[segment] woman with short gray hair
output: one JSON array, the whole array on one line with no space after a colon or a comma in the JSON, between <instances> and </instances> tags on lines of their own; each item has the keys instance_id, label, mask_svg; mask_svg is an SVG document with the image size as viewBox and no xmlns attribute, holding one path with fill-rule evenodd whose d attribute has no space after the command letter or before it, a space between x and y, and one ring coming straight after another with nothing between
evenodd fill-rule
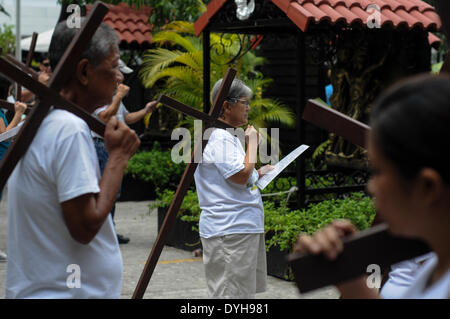
<instances>
[{"instance_id":1,"label":"woman with short gray hair","mask_svg":"<svg viewBox=\"0 0 450 319\"><path fill-rule=\"evenodd\" d=\"M6 298L120 298L122 275L122 259L110 213L113 204L128 161L140 144L137 134L114 117L106 124L104 139L110 155L104 171L101 176L94 146L89 127L82 119L65 110L53 108L46 116L26 153L11 175L8 185L8 259L6 281ZM117 37L111 28L102 23L76 65L74 73L67 83L63 83L60 93L64 98L75 103L90 113L100 106L110 103L119 81L118 63L119 57ZM69 28L65 22L61 22L55 29L50 47L51 63L54 69L78 30Z\"/></svg>"},{"instance_id":2,"label":"woman with short gray hair","mask_svg":"<svg viewBox=\"0 0 450 319\"><path fill-rule=\"evenodd\" d=\"M246 151L233 130L216 128L212 131L207 145L204 150L202 160L194 174L200 207L202 211L200 216L199 229L203 250L203 259L209 295L216 298L255 298L255 293L264 292L266 288L266 258L264 232L264 211L261 196L255 182L273 167L267 165L256 171L255 167L260 134L250 124L245 131ZM248 123L248 115L252 90L239 79L234 79L223 105L221 120L233 127L238 128ZM211 97L214 102L222 81L220 79L213 87Z\"/></svg>"}]
</instances>

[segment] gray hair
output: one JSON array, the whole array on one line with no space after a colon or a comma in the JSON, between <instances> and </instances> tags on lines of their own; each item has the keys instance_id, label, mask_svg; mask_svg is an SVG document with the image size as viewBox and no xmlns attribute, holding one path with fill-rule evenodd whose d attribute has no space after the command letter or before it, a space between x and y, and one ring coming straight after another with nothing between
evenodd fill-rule
<instances>
[{"instance_id":1,"label":"gray hair","mask_svg":"<svg viewBox=\"0 0 450 319\"><path fill-rule=\"evenodd\" d=\"M241 97L246 97L251 98L253 94L253 92L244 82L240 80L235 78L232 83L228 94L226 98L224 99L228 100L233 99L238 99ZM223 79L219 79L215 84L212 90L211 95L211 103L214 103L220 87L222 83Z\"/></svg>"},{"instance_id":2,"label":"gray hair","mask_svg":"<svg viewBox=\"0 0 450 319\"><path fill-rule=\"evenodd\" d=\"M105 58L111 53L111 49L118 49L118 45L119 39L115 31L105 23L101 23L91 40L88 46L81 56L81 59L86 58L88 59L90 63L96 66L100 65ZM49 58L52 70L54 70L62 57L73 38L79 29L72 27L72 28L68 26L66 21L61 21L55 28L49 48ZM85 22L86 18L81 18L81 23Z\"/></svg>"}]
</instances>

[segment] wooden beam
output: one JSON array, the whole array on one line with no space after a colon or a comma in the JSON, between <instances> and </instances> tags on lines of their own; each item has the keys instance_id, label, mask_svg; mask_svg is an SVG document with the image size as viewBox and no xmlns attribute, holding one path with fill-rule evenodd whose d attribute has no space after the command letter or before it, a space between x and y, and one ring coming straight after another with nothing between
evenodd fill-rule
<instances>
[{"instance_id":1,"label":"wooden beam","mask_svg":"<svg viewBox=\"0 0 450 319\"><path fill-rule=\"evenodd\" d=\"M24 72L16 69L14 65L5 60L0 57L0 70L5 73L14 81L20 84L38 96L44 96L46 100L57 108L66 110L76 115L84 120L92 130L101 136L104 136L105 124L97 118L93 116L72 102L65 99L57 92L46 86L42 83L31 78Z\"/></svg>"},{"instance_id":2,"label":"wooden beam","mask_svg":"<svg viewBox=\"0 0 450 319\"><path fill-rule=\"evenodd\" d=\"M365 148L366 140L371 128L367 125L352 118L329 107L325 106L314 100L310 99L306 105L303 115L303 119L319 127L344 138L353 143L364 148Z\"/></svg>"},{"instance_id":3,"label":"wooden beam","mask_svg":"<svg viewBox=\"0 0 450 319\"><path fill-rule=\"evenodd\" d=\"M395 263L422 255L430 251L429 245L420 240L415 240L394 236L389 233L387 224L383 223L343 239L344 245L343 251L336 260L332 261L328 260L324 255L314 255L297 253L288 255L288 262L291 264L297 285L301 293L305 293L325 286L334 285L356 278L365 274L370 275L367 271L367 267L372 264L377 264L382 271Z\"/></svg>"},{"instance_id":4,"label":"wooden beam","mask_svg":"<svg viewBox=\"0 0 450 319\"><path fill-rule=\"evenodd\" d=\"M203 121L203 122L207 123L211 126L225 129L229 128L233 128L232 126L218 119L213 118L209 114L199 111L196 109L180 102L165 95L161 95L157 101L160 103L165 105L173 109L183 113L187 115Z\"/></svg>"},{"instance_id":5,"label":"wooden beam","mask_svg":"<svg viewBox=\"0 0 450 319\"><path fill-rule=\"evenodd\" d=\"M32 36L32 39L28 53L26 61L26 66L29 67L30 67L36 44L38 33L34 32ZM16 101L21 101L22 99L22 88L18 83L17 88L16 97Z\"/></svg>"},{"instance_id":6,"label":"wooden beam","mask_svg":"<svg viewBox=\"0 0 450 319\"><path fill-rule=\"evenodd\" d=\"M32 78L36 79L37 80L39 76L39 75L36 71L17 60L13 56L9 55L6 55L5 58L8 61L14 65L15 65L15 67L32 76ZM1 67L0 70L2 70Z\"/></svg>"},{"instance_id":7,"label":"wooden beam","mask_svg":"<svg viewBox=\"0 0 450 319\"><path fill-rule=\"evenodd\" d=\"M26 65L29 67L31 66L32 60L34 53L37 41L38 35L38 33L33 31L32 38L26 61Z\"/></svg>"},{"instance_id":8,"label":"wooden beam","mask_svg":"<svg viewBox=\"0 0 450 319\"><path fill-rule=\"evenodd\" d=\"M202 143L198 145L192 154L191 161L187 166L181 180L174 197L168 210L154 245L145 265L144 269L132 297L134 299L139 299L143 298L145 292L165 243L175 221L178 212L189 187L192 182L194 174L198 164L194 160L195 154L201 153L208 141L202 139ZM219 116L224 102L235 76L236 72L235 69L228 69L213 105L213 107L210 111L208 119L217 119ZM171 108L177 109L180 104L176 103ZM209 126L206 124L205 129ZM166 99L166 103L170 104ZM186 110L183 106L182 109Z\"/></svg>"}]
</instances>

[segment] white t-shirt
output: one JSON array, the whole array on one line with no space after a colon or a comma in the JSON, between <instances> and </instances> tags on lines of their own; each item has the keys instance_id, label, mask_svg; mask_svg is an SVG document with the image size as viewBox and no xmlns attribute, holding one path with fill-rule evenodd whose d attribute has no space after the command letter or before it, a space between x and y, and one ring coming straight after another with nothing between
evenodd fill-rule
<instances>
[{"instance_id":1,"label":"white t-shirt","mask_svg":"<svg viewBox=\"0 0 450 319\"><path fill-rule=\"evenodd\" d=\"M405 292L401 297L403 299L450 299L450 270L446 272L444 276L440 278L440 280L436 282L432 285L426 288L428 282L430 278L438 263L438 259L435 254L429 258L422 267L418 270L414 280L411 285L407 288Z\"/></svg>"},{"instance_id":2,"label":"white t-shirt","mask_svg":"<svg viewBox=\"0 0 450 319\"><path fill-rule=\"evenodd\" d=\"M400 262L391 266L391 270L389 273L389 278L385 284L381 289L380 294L383 298L388 299L397 299L401 297L404 293L411 285L418 272L421 268L426 260L434 256L433 252L412 259Z\"/></svg>"},{"instance_id":3,"label":"white t-shirt","mask_svg":"<svg viewBox=\"0 0 450 319\"><path fill-rule=\"evenodd\" d=\"M264 212L261 195L258 188L253 185L241 185L231 182L228 178L244 169L245 153L239 138L223 129L214 129L203 152L202 162L198 166L194 175L199 202L199 206L202 210L200 217L199 227L200 237L205 238L241 233L264 233Z\"/></svg>"},{"instance_id":4,"label":"white t-shirt","mask_svg":"<svg viewBox=\"0 0 450 319\"><path fill-rule=\"evenodd\" d=\"M130 113L126 108L122 101L121 101L117 112L115 116L116 116L118 120L123 122L126 123L125 120L126 115L127 115ZM94 111L93 115L98 118L99 113L100 113L106 109L109 105L105 105L105 106L99 108ZM94 132L92 132L92 136L98 138L103 138Z\"/></svg>"},{"instance_id":5,"label":"white t-shirt","mask_svg":"<svg viewBox=\"0 0 450 319\"><path fill-rule=\"evenodd\" d=\"M64 110L52 110L44 120L25 156L19 161L8 182L8 257L6 281L6 298L119 298L122 278L122 259L111 217L107 218L95 238L87 245L80 244L72 238L64 221L61 203L87 193L96 193L100 191L99 185L100 171L96 153L88 126L83 120Z\"/></svg>"}]
</instances>

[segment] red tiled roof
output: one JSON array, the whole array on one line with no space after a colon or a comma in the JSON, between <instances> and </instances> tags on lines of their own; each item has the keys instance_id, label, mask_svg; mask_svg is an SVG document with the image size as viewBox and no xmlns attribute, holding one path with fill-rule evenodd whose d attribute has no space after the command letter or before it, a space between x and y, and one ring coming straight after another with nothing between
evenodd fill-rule
<instances>
[{"instance_id":1,"label":"red tiled roof","mask_svg":"<svg viewBox=\"0 0 450 319\"><path fill-rule=\"evenodd\" d=\"M149 17L151 13L151 8L147 6L140 7L139 10L132 8L127 3L120 3L117 5L113 5L107 4L109 11L103 21L110 26L115 29L119 37L120 45L135 45L147 47L152 43L152 27L148 23ZM92 7L92 5L86 5L86 13L87 15Z\"/></svg>"},{"instance_id":2,"label":"red tiled roof","mask_svg":"<svg viewBox=\"0 0 450 319\"><path fill-rule=\"evenodd\" d=\"M436 36L430 32L428 34L428 40L430 45L437 50L439 50L441 43L441 42L440 38Z\"/></svg>"},{"instance_id":3,"label":"red tiled roof","mask_svg":"<svg viewBox=\"0 0 450 319\"><path fill-rule=\"evenodd\" d=\"M365 25L370 14L368 9L370 5L376 4L381 11L381 26L385 26L389 25L396 28L403 25L409 28L419 27L429 31L438 31L441 27L441 21L434 8L428 4L420 0L361 0L357 1L349 0L272 0L302 31L306 31L311 23L318 23L322 21L328 21L332 24L343 22L349 25L356 23ZM198 36L208 24L213 16L228 0L214 0L207 6L207 10L194 24L196 35Z\"/></svg>"}]
</instances>

